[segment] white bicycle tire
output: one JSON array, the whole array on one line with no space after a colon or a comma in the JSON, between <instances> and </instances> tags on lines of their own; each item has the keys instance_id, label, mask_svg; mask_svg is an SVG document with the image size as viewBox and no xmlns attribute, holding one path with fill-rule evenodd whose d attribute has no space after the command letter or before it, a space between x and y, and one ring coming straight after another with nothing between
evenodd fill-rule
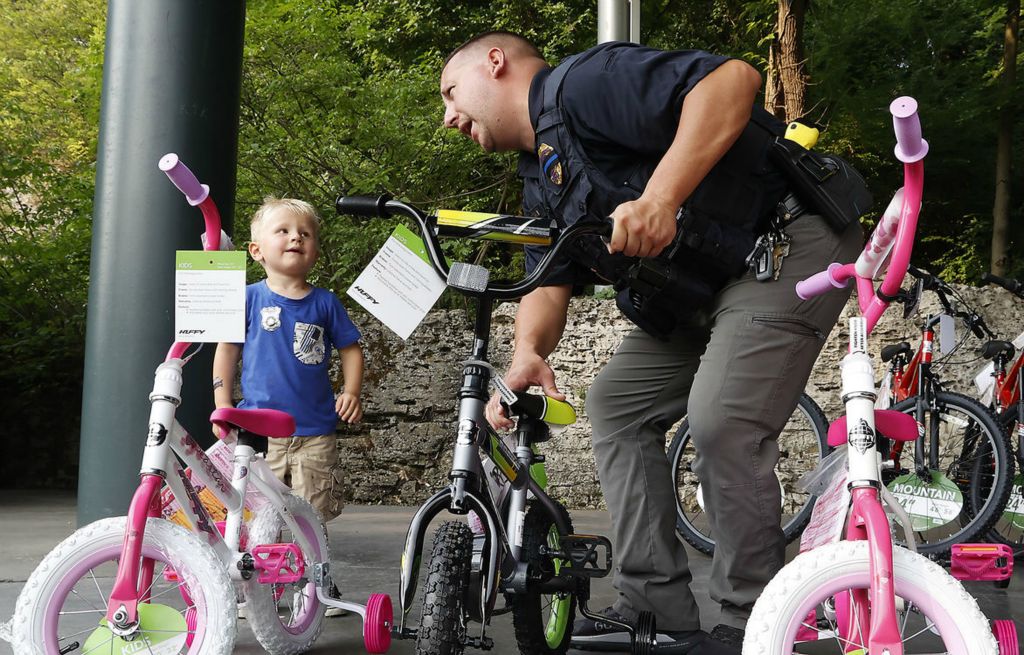
<instances>
[{"instance_id":1,"label":"white bicycle tire","mask_svg":"<svg viewBox=\"0 0 1024 655\"><path fill-rule=\"evenodd\" d=\"M233 586L227 571L212 549L191 532L164 519L150 518L147 522L143 548L154 547L177 571L182 572L190 589L195 589L205 609L204 636L201 643L193 643L187 655L229 655L233 650L236 633L236 601ZM14 652L20 655L44 655L48 636L44 634L44 626L51 599L68 575L72 574L76 564L102 553L119 552L125 535L126 517L116 517L96 521L77 530L54 548L33 572L19 594L12 623Z\"/></svg>"},{"instance_id":2,"label":"white bicycle tire","mask_svg":"<svg viewBox=\"0 0 1024 655\"><path fill-rule=\"evenodd\" d=\"M277 602L273 597L270 586L261 584L254 579L246 582L243 588L246 600L246 616L254 634L264 650L271 655L294 655L305 652L310 649L322 631L325 607L314 597L308 624L295 632L290 631L282 624ZM329 561L328 539L325 526L318 512L303 498L287 493L282 495L286 508L298 522L300 526L309 526L311 532L315 532L317 555L311 559L306 552L302 554L307 561L305 577L311 580L313 561ZM249 528L248 537L250 545L275 543L284 523L273 505L268 504L258 511Z\"/></svg>"},{"instance_id":3,"label":"white bicycle tire","mask_svg":"<svg viewBox=\"0 0 1024 655\"><path fill-rule=\"evenodd\" d=\"M746 627L746 633L742 651L743 655L777 655L792 650L792 643L786 644L793 619L809 599L835 580L856 574L864 580L868 579L869 558L867 541L841 541L803 553L782 569L765 588L755 605ZM936 564L920 555L898 547L893 551L895 586L897 595L916 601L924 599L932 621L938 618L930 614L941 612L945 625L955 626L954 634L942 635L951 655L998 655L998 646L987 621L976 603L959 582Z\"/></svg>"}]
</instances>

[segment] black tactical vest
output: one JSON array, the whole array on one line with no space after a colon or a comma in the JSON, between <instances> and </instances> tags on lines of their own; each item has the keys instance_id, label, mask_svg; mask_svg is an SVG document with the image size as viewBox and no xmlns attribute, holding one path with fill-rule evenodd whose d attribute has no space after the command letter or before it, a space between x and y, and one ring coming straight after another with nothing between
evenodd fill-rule
<instances>
[{"instance_id":1,"label":"black tactical vest","mask_svg":"<svg viewBox=\"0 0 1024 655\"><path fill-rule=\"evenodd\" d=\"M674 268L709 290L703 295L714 294L725 282L746 270L744 261L787 188L785 182L767 155L774 136L783 132L783 125L757 106L753 117L734 145L701 182L683 208L680 234L675 244L667 249ZM639 198L659 160L637 161L628 179L611 179L594 165L573 134L561 102L562 82L572 67L604 49L600 46L567 58L547 76L542 91L542 107L536 127L536 153L522 153L518 169L524 182L523 209L527 215L550 216L563 228L580 220L603 220L620 204ZM612 256L598 237L583 238L568 256L620 289L630 285L638 260L618 254Z\"/></svg>"}]
</instances>

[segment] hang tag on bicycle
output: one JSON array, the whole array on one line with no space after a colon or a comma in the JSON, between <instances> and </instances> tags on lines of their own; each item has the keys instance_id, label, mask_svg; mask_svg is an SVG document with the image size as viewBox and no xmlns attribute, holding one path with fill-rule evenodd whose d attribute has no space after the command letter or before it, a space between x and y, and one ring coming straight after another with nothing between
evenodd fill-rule
<instances>
[{"instance_id":1,"label":"hang tag on bicycle","mask_svg":"<svg viewBox=\"0 0 1024 655\"><path fill-rule=\"evenodd\" d=\"M502 398L503 402L508 405L514 404L518 400L518 396L515 393L507 384L502 377L492 370L492 382L495 387Z\"/></svg>"},{"instance_id":2,"label":"hang tag on bicycle","mask_svg":"<svg viewBox=\"0 0 1024 655\"><path fill-rule=\"evenodd\" d=\"M810 521L801 536L799 552L805 552L823 545L839 541L842 536L850 505L851 495L847 482L848 476L847 465L847 448L839 448L823 460L815 471L801 479L801 487L806 489L819 488L822 483L826 484L823 491L815 502Z\"/></svg>"},{"instance_id":3,"label":"hang tag on bicycle","mask_svg":"<svg viewBox=\"0 0 1024 655\"><path fill-rule=\"evenodd\" d=\"M175 273L175 341L197 343L215 343L219 342L240 343L245 341L245 277L246 253L242 251L177 251Z\"/></svg>"},{"instance_id":4,"label":"hang tag on bicycle","mask_svg":"<svg viewBox=\"0 0 1024 655\"><path fill-rule=\"evenodd\" d=\"M942 314L939 318L939 333L938 337L940 354L944 355L948 354L954 350L958 341L956 327L956 322L953 317L947 314Z\"/></svg>"},{"instance_id":5,"label":"hang tag on bicycle","mask_svg":"<svg viewBox=\"0 0 1024 655\"><path fill-rule=\"evenodd\" d=\"M405 226L399 225L393 232L379 251L347 291L348 295L395 333L404 340L408 338L435 304L446 287L446 282L440 278L430 263L422 240Z\"/></svg>"},{"instance_id":6,"label":"hang tag on bicycle","mask_svg":"<svg viewBox=\"0 0 1024 655\"><path fill-rule=\"evenodd\" d=\"M891 406L892 398L892 389L891 389L893 374L891 370L888 369L879 386L874 407L881 410L887 409Z\"/></svg>"}]
</instances>

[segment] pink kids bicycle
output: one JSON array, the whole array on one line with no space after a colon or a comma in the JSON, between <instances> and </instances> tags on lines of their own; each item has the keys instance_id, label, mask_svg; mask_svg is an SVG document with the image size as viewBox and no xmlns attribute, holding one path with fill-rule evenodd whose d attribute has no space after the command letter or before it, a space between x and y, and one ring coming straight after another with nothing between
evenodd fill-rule
<instances>
[{"instance_id":1,"label":"pink kids bicycle","mask_svg":"<svg viewBox=\"0 0 1024 655\"><path fill-rule=\"evenodd\" d=\"M877 447L877 430L891 440L914 442L919 434L915 418L897 411L875 409L876 389L866 338L898 292L909 262L923 192L923 160L929 146L921 137L916 100L902 96L890 106L897 138L896 157L904 163L905 187L899 190L855 264L836 264L797 285L797 294L805 300L856 280L861 315L850 320L849 352L842 362L842 392L847 414L830 427L830 446L846 445L845 467L840 465L817 503L803 543L812 547L798 556L771 581L755 605L746 628L743 655L774 655L800 653L855 653L859 655L903 655L907 653L948 653L954 655L992 655L1017 653L1016 637L1009 622L997 622L998 641L976 602L953 576L915 551L910 519L881 482L881 470L886 466ZM902 525L909 549L893 546L891 524ZM825 463L844 464L840 456L827 459ZM877 291L872 280L885 275ZM846 540L840 540L845 525Z\"/></svg>"},{"instance_id":2,"label":"pink kids bicycle","mask_svg":"<svg viewBox=\"0 0 1024 655\"><path fill-rule=\"evenodd\" d=\"M11 628L16 654L229 655L235 643L238 599L245 600L248 623L266 652L281 655L305 652L319 636L326 607L342 607L362 617L364 644L369 653L385 653L390 644L391 602L386 594L372 594L365 606L332 598L327 532L315 508L277 481L265 460L255 452L261 437L287 437L294 433L294 421L287 413L270 410L217 409L211 416L231 454L232 475L229 481L175 418L190 343L176 342L156 371L148 433L138 486L126 516L99 520L78 530L51 551L32 574L19 595ZM206 222L204 250L231 249L209 191L172 153L161 158L159 166L193 206L200 206ZM174 499L191 530L162 517L168 501ZM225 522L215 524L204 504L212 496L227 510Z\"/></svg>"}]
</instances>

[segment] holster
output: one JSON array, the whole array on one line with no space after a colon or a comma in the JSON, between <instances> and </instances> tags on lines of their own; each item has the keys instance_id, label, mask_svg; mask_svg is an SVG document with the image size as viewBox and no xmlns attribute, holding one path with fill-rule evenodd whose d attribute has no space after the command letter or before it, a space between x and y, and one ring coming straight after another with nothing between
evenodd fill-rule
<instances>
[{"instance_id":1,"label":"holster","mask_svg":"<svg viewBox=\"0 0 1024 655\"><path fill-rule=\"evenodd\" d=\"M627 276L616 284L616 304L626 317L650 335L662 340L667 340L678 324L699 310L708 307L719 287L703 277L686 270L688 266L678 259L682 253L677 253L676 258L661 257L639 259L629 270Z\"/></svg>"},{"instance_id":2,"label":"holster","mask_svg":"<svg viewBox=\"0 0 1024 655\"><path fill-rule=\"evenodd\" d=\"M822 154L807 150L794 141L781 137L775 137L770 153L773 160L786 177L794 193L812 212L822 215L830 227L836 232L840 232L870 209L873 199L864 179L850 164L836 155Z\"/></svg>"}]
</instances>

